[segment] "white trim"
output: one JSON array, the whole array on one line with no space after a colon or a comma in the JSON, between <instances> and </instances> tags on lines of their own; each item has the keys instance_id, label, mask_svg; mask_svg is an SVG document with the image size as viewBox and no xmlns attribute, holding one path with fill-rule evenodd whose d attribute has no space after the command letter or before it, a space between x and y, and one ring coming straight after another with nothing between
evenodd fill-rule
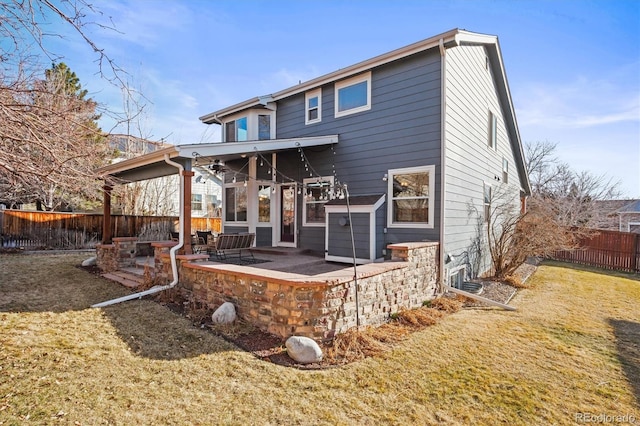
<instances>
[{"instance_id":1,"label":"white trim","mask_svg":"<svg viewBox=\"0 0 640 426\"><path fill-rule=\"evenodd\" d=\"M317 123L322 121L322 91L321 87L316 89L305 93L305 125ZM309 100L318 97L318 105L314 108L309 108ZM313 109L317 109L317 118L310 120L309 117L309 112Z\"/></svg>"},{"instance_id":2,"label":"white trim","mask_svg":"<svg viewBox=\"0 0 640 426\"><path fill-rule=\"evenodd\" d=\"M275 110L263 109L248 109L225 118L221 123L221 140L225 143L234 143L252 141L258 141L271 140L275 139L276 131L276 114ZM246 139L241 141L227 141L227 124L231 122L236 122L244 117L247 120ZM265 115L270 117L270 132L269 139L259 139L259 115ZM236 137L237 140L237 127L235 125Z\"/></svg>"},{"instance_id":3,"label":"white trim","mask_svg":"<svg viewBox=\"0 0 640 426\"><path fill-rule=\"evenodd\" d=\"M223 228L228 225L231 226L249 226L249 212L248 199L249 195L248 186L246 189L244 186L244 182L236 182L234 183L224 183L222 187L222 203L223 209L221 213L222 219L222 226ZM227 221L226 216L227 199L226 190L226 189L230 188L245 188L247 199L247 219L243 221ZM234 204L236 207L235 215L237 218L237 209L236 200L234 200Z\"/></svg>"},{"instance_id":4,"label":"white trim","mask_svg":"<svg viewBox=\"0 0 640 426\"><path fill-rule=\"evenodd\" d=\"M497 151L497 147L498 139L497 135L498 125L497 115L491 110L489 110L488 125L488 134L487 143L488 147L492 149Z\"/></svg>"},{"instance_id":5,"label":"white trim","mask_svg":"<svg viewBox=\"0 0 640 426\"><path fill-rule=\"evenodd\" d=\"M341 214L346 215L349 213L365 213L369 214L369 258L364 258L356 257L356 263L360 264L376 262L382 260L384 257L376 258L376 212L382 205L386 198L384 194L372 205L363 205L349 206L349 210L346 205L331 205L325 206L326 217L328 219L330 214ZM330 220L326 220L325 233L325 260L332 261L352 263L353 257L334 256L329 254L329 236L330 232L329 221Z\"/></svg>"},{"instance_id":6,"label":"white trim","mask_svg":"<svg viewBox=\"0 0 640 426\"><path fill-rule=\"evenodd\" d=\"M628 222L627 225L627 232L631 232L631 226L640 226L640 222Z\"/></svg>"},{"instance_id":7,"label":"white trim","mask_svg":"<svg viewBox=\"0 0 640 426\"><path fill-rule=\"evenodd\" d=\"M377 56L305 82L274 93L270 97L270 101L277 101L283 98L304 92L308 90L346 78L405 57L437 47L442 39L445 48L455 47L463 43L497 45L497 36L475 33L455 28L448 31ZM199 119L207 124L217 123L219 118L259 104L261 97L255 97L244 101L199 117Z\"/></svg>"},{"instance_id":8,"label":"white trim","mask_svg":"<svg viewBox=\"0 0 640 426\"><path fill-rule=\"evenodd\" d=\"M192 152L197 152L200 157L214 157L219 158L227 155L254 154L257 152L265 152L289 149L294 149L329 144L338 143L338 135L329 135L325 136L307 137L269 140L225 143L193 144L175 146L179 151L180 156L187 157L192 157Z\"/></svg>"},{"instance_id":9,"label":"white trim","mask_svg":"<svg viewBox=\"0 0 640 426\"><path fill-rule=\"evenodd\" d=\"M491 214L491 210L493 194L493 183L483 180L482 195L482 207L483 223L489 223L489 217ZM486 193L487 187L489 190L489 203L486 202ZM488 207L488 212L487 210Z\"/></svg>"},{"instance_id":10,"label":"white trim","mask_svg":"<svg viewBox=\"0 0 640 426\"><path fill-rule=\"evenodd\" d=\"M387 195L388 199L387 208L387 227L392 228L425 228L429 229L434 228L435 185L435 165L429 165L427 166L423 166L395 169L388 170L388 182ZM393 175L400 174L420 173L424 172L428 173L429 178L428 211L428 223L410 222L393 222L393 203L394 199L393 194Z\"/></svg>"},{"instance_id":11,"label":"white trim","mask_svg":"<svg viewBox=\"0 0 640 426\"><path fill-rule=\"evenodd\" d=\"M306 198L306 189L309 184L315 183L319 180L322 182L329 182L330 195L333 189L334 185L334 176L323 176L325 177L313 178L307 178L303 179L303 186L302 191L304 191L302 195L303 204L302 221L302 226L309 227L324 227L326 223L326 219L324 222L307 222L307 206L308 202ZM317 204L320 203L325 204L329 199L321 201L315 201L311 203ZM334 198L332 195L330 199Z\"/></svg>"},{"instance_id":12,"label":"white trim","mask_svg":"<svg viewBox=\"0 0 640 426\"><path fill-rule=\"evenodd\" d=\"M370 110L372 102L371 95L371 71L335 83L334 90L334 115L336 118L365 111ZM368 83L367 84L366 104L353 108L348 109L341 111L339 109L339 92L343 89L364 82Z\"/></svg>"}]
</instances>

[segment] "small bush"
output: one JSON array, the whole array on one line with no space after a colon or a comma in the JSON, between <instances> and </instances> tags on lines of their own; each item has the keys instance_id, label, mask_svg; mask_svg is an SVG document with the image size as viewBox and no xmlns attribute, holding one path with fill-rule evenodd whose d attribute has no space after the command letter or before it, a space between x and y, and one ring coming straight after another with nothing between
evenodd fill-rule
<instances>
[{"instance_id":1,"label":"small bush","mask_svg":"<svg viewBox=\"0 0 640 426\"><path fill-rule=\"evenodd\" d=\"M512 275L508 275L504 277L503 282L512 286L516 288L527 288L527 285L524 283L522 281L518 276Z\"/></svg>"},{"instance_id":2,"label":"small bush","mask_svg":"<svg viewBox=\"0 0 640 426\"><path fill-rule=\"evenodd\" d=\"M431 304L431 307L438 310L443 311L447 313L453 313L457 312L462 308L463 302L457 298L440 297L433 300Z\"/></svg>"}]
</instances>

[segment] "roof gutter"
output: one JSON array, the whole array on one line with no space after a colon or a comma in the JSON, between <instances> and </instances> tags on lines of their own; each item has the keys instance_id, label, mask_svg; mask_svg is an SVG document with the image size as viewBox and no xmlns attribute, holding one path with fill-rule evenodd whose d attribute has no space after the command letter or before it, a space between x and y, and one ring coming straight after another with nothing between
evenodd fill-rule
<instances>
[{"instance_id":1,"label":"roof gutter","mask_svg":"<svg viewBox=\"0 0 640 426\"><path fill-rule=\"evenodd\" d=\"M179 223L179 240L177 245L173 246L170 250L170 257L173 276L173 280L170 284L161 286L157 285L147 290L92 305L91 308L100 308L135 299L139 299L145 296L157 293L174 287L179 283L176 256L177 251L183 247L184 243L184 204L183 200L184 196L184 167L178 163L170 160L169 154L165 154L164 159L166 163L175 167L179 170L180 182L180 194Z\"/></svg>"},{"instance_id":2,"label":"roof gutter","mask_svg":"<svg viewBox=\"0 0 640 426\"><path fill-rule=\"evenodd\" d=\"M441 34L412 44L338 70L283 90L279 91L267 96L256 97L200 117L199 119L206 124L220 124L220 117L225 117L246 109L262 104L265 98L269 98L274 102L286 97L301 93L311 89L367 71L373 68L413 54L421 52L438 46L441 40L446 45L454 44L458 45L457 35L461 33L466 34L468 33L458 29L454 29Z\"/></svg>"}]
</instances>

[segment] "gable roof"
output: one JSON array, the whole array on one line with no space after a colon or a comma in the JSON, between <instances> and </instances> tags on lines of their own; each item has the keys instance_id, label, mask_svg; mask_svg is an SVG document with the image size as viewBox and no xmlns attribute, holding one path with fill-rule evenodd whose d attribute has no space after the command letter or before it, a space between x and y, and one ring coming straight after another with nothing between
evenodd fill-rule
<instances>
[{"instance_id":1,"label":"gable roof","mask_svg":"<svg viewBox=\"0 0 640 426\"><path fill-rule=\"evenodd\" d=\"M304 92L356 75L374 68L409 56L414 54L432 49L446 49L461 46L484 46L487 51L494 76L496 80L496 87L505 117L505 124L512 143L518 171L525 194L530 195L531 191L523 150L512 100L497 36L471 32L459 29L454 29L423 40L338 70L269 95L255 97L205 115L199 118L204 124L222 124L223 118L247 109L266 107L269 103Z\"/></svg>"},{"instance_id":2,"label":"gable roof","mask_svg":"<svg viewBox=\"0 0 640 426\"><path fill-rule=\"evenodd\" d=\"M497 36L474 33L457 29L449 31L369 59L302 83L269 95L256 97L213 112L200 117L199 119L206 124L220 123L220 118L236 113L249 108L256 107L303 92L362 73L375 67L395 61L420 52L439 47L441 40L445 48L453 47L463 44L488 44L497 43Z\"/></svg>"},{"instance_id":3,"label":"gable roof","mask_svg":"<svg viewBox=\"0 0 640 426\"><path fill-rule=\"evenodd\" d=\"M640 213L640 200L633 200L619 209L618 209L616 213Z\"/></svg>"}]
</instances>

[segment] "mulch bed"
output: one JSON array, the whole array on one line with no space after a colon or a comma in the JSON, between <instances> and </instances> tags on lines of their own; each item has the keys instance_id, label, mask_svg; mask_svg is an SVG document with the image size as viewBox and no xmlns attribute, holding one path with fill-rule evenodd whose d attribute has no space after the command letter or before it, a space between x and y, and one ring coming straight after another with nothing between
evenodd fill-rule
<instances>
[{"instance_id":1,"label":"mulch bed","mask_svg":"<svg viewBox=\"0 0 640 426\"><path fill-rule=\"evenodd\" d=\"M231 325L216 325L211 320L212 310L182 299L176 291L171 294L166 293L156 296L155 300L174 312L179 314L191 320L196 327L206 329L232 343L241 349L250 353L259 359L279 365L307 370L312 370L332 368L345 363L326 359L318 363L306 364L299 364L287 355L284 339L261 330L239 319ZM496 281L486 281L481 296L503 303L508 302L518 289L508 284ZM524 264L518 272L518 276L524 281L535 271L536 264ZM465 299L463 306L472 308L477 307L485 307L489 305L470 299ZM78 266L81 268L95 274L99 274L100 270L96 266L84 267ZM330 348L329 344L321 345L324 353Z\"/></svg>"}]
</instances>

